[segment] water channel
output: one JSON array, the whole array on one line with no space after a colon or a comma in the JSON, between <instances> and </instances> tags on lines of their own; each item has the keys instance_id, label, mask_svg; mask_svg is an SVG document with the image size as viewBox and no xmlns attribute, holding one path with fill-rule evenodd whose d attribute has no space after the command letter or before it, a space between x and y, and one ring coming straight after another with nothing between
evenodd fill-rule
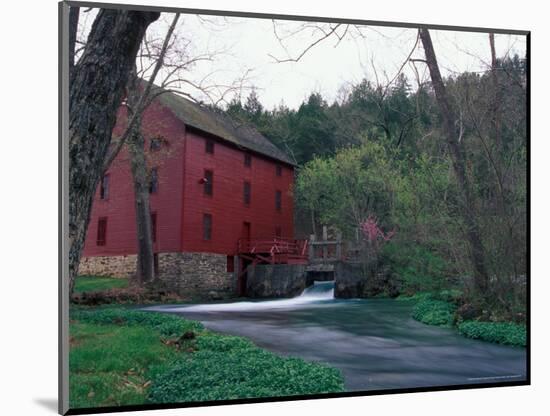
<instances>
[{"instance_id":1,"label":"water channel","mask_svg":"<svg viewBox=\"0 0 550 416\"><path fill-rule=\"evenodd\" d=\"M356 391L498 382L526 380L526 349L499 345L465 338L454 329L429 326L411 319L412 302L384 299L368 299L346 300L335 299L333 295L334 282L316 282L299 296L291 299L186 305L153 306L145 309L178 314L186 318L200 321L209 329L223 333L247 337L259 346L279 354L300 357L309 361L323 362L340 369L344 375L346 390Z\"/></svg>"}]
</instances>

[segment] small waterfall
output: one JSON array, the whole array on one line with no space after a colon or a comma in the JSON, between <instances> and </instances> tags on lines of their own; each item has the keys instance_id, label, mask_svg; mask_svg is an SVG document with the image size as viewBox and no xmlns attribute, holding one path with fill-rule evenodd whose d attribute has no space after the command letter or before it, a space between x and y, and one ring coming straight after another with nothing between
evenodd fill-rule
<instances>
[{"instance_id":1,"label":"small waterfall","mask_svg":"<svg viewBox=\"0 0 550 416\"><path fill-rule=\"evenodd\" d=\"M144 310L168 312L241 312L270 310L283 309L298 309L318 306L326 303L334 299L334 281L315 281L312 285L304 290L301 295L288 299L261 301L252 302L248 301L242 302L211 304L204 304L185 306L172 307L168 308L165 306L144 308Z\"/></svg>"},{"instance_id":2,"label":"small waterfall","mask_svg":"<svg viewBox=\"0 0 550 416\"><path fill-rule=\"evenodd\" d=\"M315 281L311 286L305 289L299 298L306 298L309 300L326 300L334 298L334 281Z\"/></svg>"}]
</instances>

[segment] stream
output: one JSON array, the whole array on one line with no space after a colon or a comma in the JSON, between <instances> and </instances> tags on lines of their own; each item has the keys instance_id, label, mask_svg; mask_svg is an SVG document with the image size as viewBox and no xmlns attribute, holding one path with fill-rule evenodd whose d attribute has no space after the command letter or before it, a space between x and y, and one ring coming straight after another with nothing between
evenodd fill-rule
<instances>
[{"instance_id":1,"label":"stream","mask_svg":"<svg viewBox=\"0 0 550 416\"><path fill-rule=\"evenodd\" d=\"M346 391L359 391L419 387L425 387L526 380L526 348L511 347L469 339L462 336L454 329L429 326L413 320L411 314L413 302L388 299L366 299L342 300L333 298L334 282L316 282L299 296L291 299L184 305L149 306L146 310L178 314L186 318L201 321L206 328L222 333L247 337L261 347L281 355L300 357L309 361L323 362L340 369L344 375Z\"/></svg>"}]
</instances>

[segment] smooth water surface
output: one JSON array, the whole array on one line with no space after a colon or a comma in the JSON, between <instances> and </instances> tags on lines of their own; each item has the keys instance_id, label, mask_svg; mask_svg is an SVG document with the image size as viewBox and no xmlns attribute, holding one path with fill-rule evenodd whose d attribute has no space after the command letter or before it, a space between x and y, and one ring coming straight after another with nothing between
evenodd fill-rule
<instances>
[{"instance_id":1,"label":"smooth water surface","mask_svg":"<svg viewBox=\"0 0 550 416\"><path fill-rule=\"evenodd\" d=\"M341 370L344 376L347 391L355 391L450 385L525 380L526 370L526 353L524 348L510 347L468 339L458 334L456 330L430 326L417 322L410 317L412 304L406 301L383 299L339 300L333 298L333 282L317 282L299 297L281 300L208 304L184 306L160 306L145 308L154 311L175 313L190 319L199 320L209 329L228 334L244 336L252 340L258 345L279 354L300 357L306 360L324 362Z\"/></svg>"}]
</instances>

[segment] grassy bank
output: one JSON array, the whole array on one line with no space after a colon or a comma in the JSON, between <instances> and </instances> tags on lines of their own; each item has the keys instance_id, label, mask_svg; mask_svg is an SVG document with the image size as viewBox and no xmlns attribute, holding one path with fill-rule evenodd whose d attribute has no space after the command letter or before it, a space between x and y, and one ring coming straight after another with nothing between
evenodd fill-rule
<instances>
[{"instance_id":1,"label":"grassy bank","mask_svg":"<svg viewBox=\"0 0 550 416\"><path fill-rule=\"evenodd\" d=\"M72 408L111 406L136 404L264 397L270 397L343 391L343 378L338 370L319 364L306 362L300 359L282 357L261 349L246 339L218 334L205 330L200 323L169 315L118 308L93 309L75 308L71 312L70 339L70 403Z\"/></svg>"},{"instance_id":2,"label":"grassy bank","mask_svg":"<svg viewBox=\"0 0 550 416\"><path fill-rule=\"evenodd\" d=\"M129 284L128 279L107 277L97 276L78 276L75 281L75 287L74 289L75 293L94 292L103 291L113 289L123 289L128 288Z\"/></svg>"},{"instance_id":3,"label":"grassy bank","mask_svg":"<svg viewBox=\"0 0 550 416\"><path fill-rule=\"evenodd\" d=\"M412 313L413 318L425 324L446 327L455 327L463 335L469 338L507 345L519 346L526 347L526 325L512 322L495 322L475 320L463 320L457 312L457 306L459 294L451 291L444 291L439 293L421 293L408 297L400 297L400 299L414 301L415 303Z\"/></svg>"},{"instance_id":4,"label":"grassy bank","mask_svg":"<svg viewBox=\"0 0 550 416\"><path fill-rule=\"evenodd\" d=\"M192 298L182 296L163 287L158 287L154 285L149 285L139 286L125 278L117 278L102 276L78 276L75 282L75 289L70 301L75 305L88 306L111 305L115 306L124 304L127 305L135 304L140 305L151 303L184 303L192 301Z\"/></svg>"}]
</instances>

